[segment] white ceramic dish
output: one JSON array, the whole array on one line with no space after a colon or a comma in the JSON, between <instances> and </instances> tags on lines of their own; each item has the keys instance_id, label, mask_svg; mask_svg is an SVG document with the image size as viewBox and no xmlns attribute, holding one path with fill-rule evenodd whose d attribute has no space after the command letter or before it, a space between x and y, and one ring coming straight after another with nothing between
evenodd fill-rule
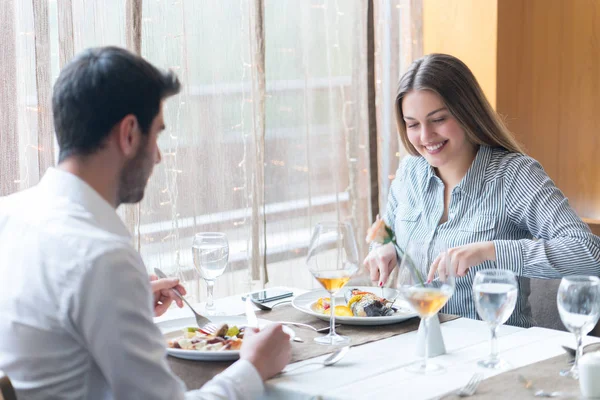
<instances>
[{"instance_id":1,"label":"white ceramic dish","mask_svg":"<svg viewBox=\"0 0 600 400\"><path fill-rule=\"evenodd\" d=\"M239 350L209 351L187 350L171 348L167 348L167 353L172 356L179 358L190 360L209 361L222 361L235 360L239 358ZM167 341L183 335L182 329L186 327L196 327L196 322L194 317L186 317L177 319L159 322L157 325ZM239 327L247 325L245 316L216 316L210 318L215 324L226 323L230 325L235 325ZM289 335L291 341L295 336L294 330L284 325L283 330ZM263 327L273 322L267 320L259 319L259 326Z\"/></svg>"},{"instance_id":2,"label":"white ceramic dish","mask_svg":"<svg viewBox=\"0 0 600 400\"><path fill-rule=\"evenodd\" d=\"M336 323L348 325L385 325L398 323L419 315L412 310L406 302L397 298L393 306L399 309L394 315L378 317L349 317L335 316ZM330 316L322 314L313 310L312 305L321 297L329 297L329 293L323 289L317 289L298 296L293 299L292 304L298 310L316 317L322 320L329 321ZM346 305L343 294L346 290L357 289L364 291L371 292L381 297L381 288L377 287L371 287L359 286L357 287L347 287L342 289L335 297L336 301L336 305ZM384 288L384 294L386 298L393 299L397 297L397 291L393 289Z\"/></svg>"}]
</instances>

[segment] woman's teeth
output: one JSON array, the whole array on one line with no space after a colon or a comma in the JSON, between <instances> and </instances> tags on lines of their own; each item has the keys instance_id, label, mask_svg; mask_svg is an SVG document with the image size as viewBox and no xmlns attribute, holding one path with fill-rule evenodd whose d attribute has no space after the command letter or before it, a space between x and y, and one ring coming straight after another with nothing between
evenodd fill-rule
<instances>
[{"instance_id":1,"label":"woman's teeth","mask_svg":"<svg viewBox=\"0 0 600 400\"><path fill-rule=\"evenodd\" d=\"M438 144L426 146L424 147L429 151L434 151L439 149L445 145L447 141L445 141L438 143Z\"/></svg>"}]
</instances>

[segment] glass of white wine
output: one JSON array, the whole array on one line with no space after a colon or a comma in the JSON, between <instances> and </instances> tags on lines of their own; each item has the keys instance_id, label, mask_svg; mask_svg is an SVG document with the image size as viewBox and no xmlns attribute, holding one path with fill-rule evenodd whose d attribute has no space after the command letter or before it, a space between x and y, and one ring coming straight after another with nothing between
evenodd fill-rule
<instances>
[{"instance_id":1,"label":"glass of white wine","mask_svg":"<svg viewBox=\"0 0 600 400\"><path fill-rule=\"evenodd\" d=\"M195 267L205 281L207 286L208 297L205 308L205 312L209 315L217 315L213 292L216 279L223 274L227 266L229 254L229 246L227 237L224 233L216 232L201 232L194 235L192 247L193 262Z\"/></svg>"},{"instance_id":2,"label":"glass of white wine","mask_svg":"<svg viewBox=\"0 0 600 400\"><path fill-rule=\"evenodd\" d=\"M497 339L497 333L499 326L505 323L513 312L516 304L518 291L516 276L513 272L506 270L482 270L477 272L473 284L473 296L477 312L480 318L487 323L491 331L491 349L489 357L478 362L479 367L494 369L504 369L510 366L498 356Z\"/></svg>"},{"instance_id":3,"label":"glass of white wine","mask_svg":"<svg viewBox=\"0 0 600 400\"><path fill-rule=\"evenodd\" d=\"M419 315L423 322L423 328L425 348L423 359L407 368L408 371L420 374L440 373L444 370L442 366L432 363L428 359L427 337L429 328L429 322L447 302L454 292L455 284L454 272L449 268L447 248L441 241L431 241L429 242L413 242L409 243L404 253L398 270L393 273L391 279L393 280L390 284L396 288L400 294ZM432 268L436 268L432 280L427 279Z\"/></svg>"},{"instance_id":4,"label":"glass of white wine","mask_svg":"<svg viewBox=\"0 0 600 400\"><path fill-rule=\"evenodd\" d=\"M561 371L560 375L577 379L579 375L578 368L578 363L582 353L582 337L591 331L599 320L600 314L600 278L593 276L571 276L562 278L557 294L557 305L560 317L566 328L575 335L577 347L575 362L571 368Z\"/></svg>"},{"instance_id":5,"label":"glass of white wine","mask_svg":"<svg viewBox=\"0 0 600 400\"><path fill-rule=\"evenodd\" d=\"M313 339L319 344L332 345L348 344L351 338L339 335L335 331L335 296L339 290L343 288L357 270L359 261L356 241L352 227L349 223L323 222L315 226L309 245L306 263L311 273L330 295L330 334Z\"/></svg>"}]
</instances>

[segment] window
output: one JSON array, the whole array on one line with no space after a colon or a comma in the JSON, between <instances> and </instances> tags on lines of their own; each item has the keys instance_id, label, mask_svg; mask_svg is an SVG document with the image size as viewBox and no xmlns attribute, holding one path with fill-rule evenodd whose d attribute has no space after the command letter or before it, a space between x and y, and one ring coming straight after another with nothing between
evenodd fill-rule
<instances>
[{"instance_id":1,"label":"window","mask_svg":"<svg viewBox=\"0 0 600 400\"><path fill-rule=\"evenodd\" d=\"M215 288L218 296L261 286L265 271L256 269L266 258L270 285L310 286L312 282L302 262L314 223L325 220L352 220L363 255L367 248L362 242L370 217L370 194L367 59L367 0L265 0L262 11L258 0L144 0L131 17L141 22L141 54L158 67L174 69L183 83L182 93L164 103L167 130L159 139L164 161L156 167L141 205L119 209L132 231L148 270L157 267L190 280L198 280L192 269L191 242L195 231L224 231L230 240L230 266ZM4 188L4 194L35 185L44 169L40 154L57 154L56 149L42 148L39 143L53 133L38 130L39 115L50 111L39 105L40 74L50 73L49 82L55 82L63 58L91 46L110 45L126 46L133 27L128 21L128 7L138 0L89 0L20 2L8 0L0 21L14 23L1 40L15 46L3 66L18 95L0 97L0 107L14 111L0 115L0 126L8 128L17 121L8 138L17 139L18 160L4 160L12 166L15 185ZM397 166L395 132L390 98L402 65L398 38L408 36L402 29L412 0L374 1L378 122L385 147L384 172ZM35 39L49 42L49 71L40 71L43 59L35 51ZM41 23L48 18L47 31Z\"/></svg>"}]
</instances>

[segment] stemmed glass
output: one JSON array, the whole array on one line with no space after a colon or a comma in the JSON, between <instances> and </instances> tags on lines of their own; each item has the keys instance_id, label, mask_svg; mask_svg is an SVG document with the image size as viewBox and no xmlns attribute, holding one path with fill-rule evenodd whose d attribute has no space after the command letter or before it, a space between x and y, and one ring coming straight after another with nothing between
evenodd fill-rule
<instances>
[{"instance_id":1,"label":"stemmed glass","mask_svg":"<svg viewBox=\"0 0 600 400\"><path fill-rule=\"evenodd\" d=\"M318 337L314 339L318 344L333 345L345 344L350 342L350 338L339 335L335 332L335 296L339 290L343 288L357 270L359 261L356 241L352 227L349 223L323 222L315 226L309 245L306 263L311 273L330 295L330 333L325 336Z\"/></svg>"},{"instance_id":2,"label":"stemmed glass","mask_svg":"<svg viewBox=\"0 0 600 400\"><path fill-rule=\"evenodd\" d=\"M578 364L582 351L582 336L590 332L596 324L600 316L600 278L593 276L572 276L562 278L557 295L557 305L561 320L567 329L575 335L577 347L576 358L572 368L561 371L560 375L578 379Z\"/></svg>"},{"instance_id":3,"label":"stemmed glass","mask_svg":"<svg viewBox=\"0 0 600 400\"><path fill-rule=\"evenodd\" d=\"M494 369L503 369L508 367L507 363L499 358L497 344L497 333L499 326L506 322L514 310L518 294L517 281L514 273L507 270L482 270L477 272L473 284L473 296L477 312L480 318L487 323L491 331L491 351L489 357L478 362L479 367Z\"/></svg>"},{"instance_id":4,"label":"stemmed glass","mask_svg":"<svg viewBox=\"0 0 600 400\"><path fill-rule=\"evenodd\" d=\"M204 232L195 234L192 246L192 252L194 265L197 270L205 281L207 286L208 298L205 308L205 312L209 315L217 315L216 307L214 303L214 299L213 292L216 279L223 274L228 262L229 252L229 246L227 237L224 233L214 232Z\"/></svg>"},{"instance_id":5,"label":"stemmed glass","mask_svg":"<svg viewBox=\"0 0 600 400\"><path fill-rule=\"evenodd\" d=\"M443 371L443 367L428 361L427 339L430 321L447 302L454 292L455 282L455 277L449 266L446 246L441 241L432 241L430 242L412 242L407 246L398 270L392 273L390 286L395 287L398 291L400 296L406 300L422 319L425 347L423 359L407 368L408 371L420 374L438 373ZM432 268L435 269L432 279L428 281L428 276Z\"/></svg>"}]
</instances>

